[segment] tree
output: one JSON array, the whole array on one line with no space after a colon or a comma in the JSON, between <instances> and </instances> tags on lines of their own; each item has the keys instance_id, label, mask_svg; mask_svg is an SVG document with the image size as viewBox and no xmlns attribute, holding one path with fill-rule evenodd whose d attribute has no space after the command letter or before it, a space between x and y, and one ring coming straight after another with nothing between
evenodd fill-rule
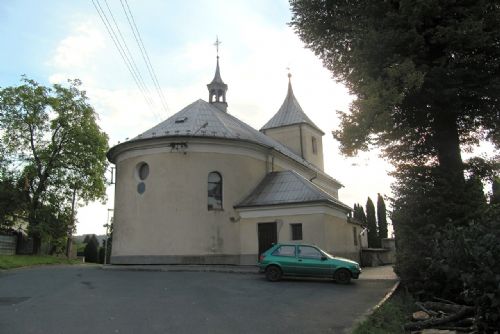
<instances>
[{"instance_id":1,"label":"tree","mask_svg":"<svg viewBox=\"0 0 500 334\"><path fill-rule=\"evenodd\" d=\"M492 194L490 198L490 203L493 204L500 205L500 177L495 177L492 182Z\"/></svg>"},{"instance_id":2,"label":"tree","mask_svg":"<svg viewBox=\"0 0 500 334\"><path fill-rule=\"evenodd\" d=\"M4 231L12 229L15 227L17 221L24 219L24 204L22 192L11 176L2 174L0 174L0 231L4 230Z\"/></svg>"},{"instance_id":3,"label":"tree","mask_svg":"<svg viewBox=\"0 0 500 334\"><path fill-rule=\"evenodd\" d=\"M108 148L107 136L96 123L96 113L88 103L85 92L79 89L81 82L77 80L69 80L69 87L56 84L51 87L45 87L32 80L23 77L20 86L0 89L0 134L2 138L0 145L0 151L4 153L3 159L17 183L23 184L23 195L26 206L26 216L29 226L28 230L34 241L34 254L39 252L42 238L56 232L65 231L70 237L73 226L73 217L71 210L72 195L75 191L79 199L84 202L105 198L105 179L104 175L107 164L105 155Z\"/></svg>"},{"instance_id":4,"label":"tree","mask_svg":"<svg viewBox=\"0 0 500 334\"><path fill-rule=\"evenodd\" d=\"M363 225L366 226L367 222L365 213L363 207L359 204L354 204L353 214L353 218L354 218Z\"/></svg>"},{"instance_id":5,"label":"tree","mask_svg":"<svg viewBox=\"0 0 500 334\"><path fill-rule=\"evenodd\" d=\"M373 202L370 197L368 197L366 205L366 218L368 230L368 247L373 248L381 247L380 246L378 236L376 220L375 215L375 208Z\"/></svg>"},{"instance_id":6,"label":"tree","mask_svg":"<svg viewBox=\"0 0 500 334\"><path fill-rule=\"evenodd\" d=\"M89 239L89 241L85 247L84 252L85 260L86 262L95 263L99 263L99 243L95 234L93 234Z\"/></svg>"},{"instance_id":7,"label":"tree","mask_svg":"<svg viewBox=\"0 0 500 334\"><path fill-rule=\"evenodd\" d=\"M379 193L377 197L377 216L378 234L378 238L381 243L381 239L386 238L388 237L387 216L385 203L383 198Z\"/></svg>"},{"instance_id":8,"label":"tree","mask_svg":"<svg viewBox=\"0 0 500 334\"><path fill-rule=\"evenodd\" d=\"M373 145L383 147L385 156L397 165L435 165L440 169L443 187L450 190L444 200L452 202L463 196L464 181L463 166L460 147L477 144L479 140L490 140L498 147L500 143L500 79L500 65L500 3L495 0L467 1L424 0L420 1L397 0L391 1L351 1L291 0L292 19L291 25L308 47L318 55L337 80L343 82L357 99L351 104L350 113L341 113L341 128L333 134L340 141L343 154L352 155Z\"/></svg>"}]
</instances>

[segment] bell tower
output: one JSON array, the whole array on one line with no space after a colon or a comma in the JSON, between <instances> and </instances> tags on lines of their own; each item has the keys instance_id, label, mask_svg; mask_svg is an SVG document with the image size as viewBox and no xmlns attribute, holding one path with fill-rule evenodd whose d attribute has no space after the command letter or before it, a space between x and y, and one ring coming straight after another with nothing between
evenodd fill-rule
<instances>
[{"instance_id":1,"label":"bell tower","mask_svg":"<svg viewBox=\"0 0 500 334\"><path fill-rule=\"evenodd\" d=\"M325 169L324 168L322 138L324 134L322 130L312 122L300 106L293 92L291 81L291 74L288 72L288 90L284 102L276 114L262 127L260 131L276 140L286 146L295 153L321 170Z\"/></svg>"},{"instance_id":2,"label":"bell tower","mask_svg":"<svg viewBox=\"0 0 500 334\"><path fill-rule=\"evenodd\" d=\"M228 105L226 101L226 94L228 87L223 81L220 74L219 59L219 54L218 54L220 42L217 36L216 42L213 44L216 46L217 54L217 58L216 69L214 77L211 83L210 82L207 86L209 93L209 103L214 105L215 107L224 112L227 112L227 107Z\"/></svg>"}]
</instances>

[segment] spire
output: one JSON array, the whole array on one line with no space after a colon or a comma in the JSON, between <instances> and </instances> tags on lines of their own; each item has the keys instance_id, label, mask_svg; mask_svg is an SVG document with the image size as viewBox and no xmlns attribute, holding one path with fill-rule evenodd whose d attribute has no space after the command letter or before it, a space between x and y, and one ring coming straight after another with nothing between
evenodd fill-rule
<instances>
[{"instance_id":1,"label":"spire","mask_svg":"<svg viewBox=\"0 0 500 334\"><path fill-rule=\"evenodd\" d=\"M299 124L304 123L309 125L323 133L309 118L304 112L301 107L294 95L292 87L291 80L292 74L288 71L288 89L287 94L283 103L276 114L261 128L261 131L272 128L276 128L295 124Z\"/></svg>"},{"instance_id":2,"label":"spire","mask_svg":"<svg viewBox=\"0 0 500 334\"><path fill-rule=\"evenodd\" d=\"M214 77L211 83L208 84L207 87L209 91L209 103L213 105L222 111L226 112L227 110L226 94L228 87L223 81L220 74L219 57L219 45L221 44L217 35L216 41L214 44L216 47L217 56L216 65L216 69Z\"/></svg>"}]
</instances>

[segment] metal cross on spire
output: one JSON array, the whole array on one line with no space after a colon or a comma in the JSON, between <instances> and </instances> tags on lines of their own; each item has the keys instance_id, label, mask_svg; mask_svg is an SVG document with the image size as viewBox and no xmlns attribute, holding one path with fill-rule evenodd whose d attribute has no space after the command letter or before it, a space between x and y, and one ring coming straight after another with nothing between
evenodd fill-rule
<instances>
[{"instance_id":1,"label":"metal cross on spire","mask_svg":"<svg viewBox=\"0 0 500 334\"><path fill-rule=\"evenodd\" d=\"M218 59L219 55L218 53L219 51L219 46L221 43L221 41L219 41L218 36L217 34L216 39L216 43L215 41L214 46L216 46L217 56Z\"/></svg>"}]
</instances>

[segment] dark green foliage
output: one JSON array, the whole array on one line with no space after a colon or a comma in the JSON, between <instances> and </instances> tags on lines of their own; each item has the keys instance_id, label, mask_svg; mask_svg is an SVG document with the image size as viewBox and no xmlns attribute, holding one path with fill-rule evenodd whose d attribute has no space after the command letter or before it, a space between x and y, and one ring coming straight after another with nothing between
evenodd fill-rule
<instances>
[{"instance_id":1,"label":"dark green foliage","mask_svg":"<svg viewBox=\"0 0 500 334\"><path fill-rule=\"evenodd\" d=\"M379 243L377 227L375 213L375 208L373 202L370 197L368 197L366 205L366 218L368 230L368 247L371 248L376 248L380 247L380 243Z\"/></svg>"},{"instance_id":2,"label":"dark green foliage","mask_svg":"<svg viewBox=\"0 0 500 334\"><path fill-rule=\"evenodd\" d=\"M500 4L497 0L461 1L432 0L356 1L291 0L292 19L291 24L299 36L321 59L337 80L342 81L356 98L349 113L341 113L341 129L335 132L335 137L340 141L342 152L351 155L374 144L385 149L384 154L394 162L420 165L436 160L450 183L463 183L460 145L466 146L484 138L500 146L500 79L500 65Z\"/></svg>"},{"instance_id":3,"label":"dark green foliage","mask_svg":"<svg viewBox=\"0 0 500 334\"><path fill-rule=\"evenodd\" d=\"M365 226L366 226L367 222L366 215L365 216L364 208L359 204L354 204L353 214L353 218L354 218L360 223Z\"/></svg>"},{"instance_id":4,"label":"dark green foliage","mask_svg":"<svg viewBox=\"0 0 500 334\"><path fill-rule=\"evenodd\" d=\"M95 234L94 234L90 237L89 241L85 247L84 251L85 261L88 262L95 263L99 263L99 256L98 251L99 247L99 243Z\"/></svg>"},{"instance_id":5,"label":"dark green foliage","mask_svg":"<svg viewBox=\"0 0 500 334\"><path fill-rule=\"evenodd\" d=\"M470 148L483 140L488 140L498 148L500 144L500 2L493 0L467 1L426 0L362 1L291 0L293 26L300 37L323 61L325 65L357 98L351 106L350 113L341 113L341 127L333 134L340 142L342 152L350 156L376 145L383 149L383 154L396 166L392 220L396 234L397 256L397 271L405 285L417 296L423 298L437 296L476 305L479 332L493 332L492 328L498 328L500 273L498 269L500 237L498 223L497 190L493 193L489 206L482 191L482 183L498 176L498 164L475 158L463 164L460 150Z\"/></svg>"},{"instance_id":6,"label":"dark green foliage","mask_svg":"<svg viewBox=\"0 0 500 334\"><path fill-rule=\"evenodd\" d=\"M105 249L104 246L100 246L102 247L99 247L99 262L100 264L104 264L105 253Z\"/></svg>"},{"instance_id":7,"label":"dark green foliage","mask_svg":"<svg viewBox=\"0 0 500 334\"><path fill-rule=\"evenodd\" d=\"M60 232L66 230L67 235L73 222L68 213L74 189L78 199L84 202L105 198L105 180L104 175L107 164L105 155L108 148L106 134L102 132L96 122L96 115L92 107L88 104L85 92L78 89L81 84L78 80L69 81L69 88L56 84L51 87L45 87L24 77L20 86L0 89L0 151L2 155L0 168L9 172L22 194L28 225L28 230L34 241L34 253L39 251L42 238L55 238L65 234Z\"/></svg>"},{"instance_id":8,"label":"dark green foliage","mask_svg":"<svg viewBox=\"0 0 500 334\"><path fill-rule=\"evenodd\" d=\"M393 222L396 234L397 259L396 270L404 285L419 298L428 299L436 296L479 307L477 313L479 326L495 328L500 325L500 293L498 289L500 282L500 223L500 206L486 203L480 179L471 174L465 185L465 196L460 203L447 207L437 200L441 196L449 196L453 189L445 189L438 168L423 167L403 170L397 175L398 181L394 188L396 199L393 204L394 209Z\"/></svg>"},{"instance_id":9,"label":"dark green foliage","mask_svg":"<svg viewBox=\"0 0 500 334\"><path fill-rule=\"evenodd\" d=\"M83 240L83 243L88 243L90 239L91 235L87 234L87 236L86 234Z\"/></svg>"},{"instance_id":10,"label":"dark green foliage","mask_svg":"<svg viewBox=\"0 0 500 334\"><path fill-rule=\"evenodd\" d=\"M22 191L12 178L4 174L0 174L0 231L6 231L10 229L15 229L16 222L21 221L25 218L25 209L26 209Z\"/></svg>"},{"instance_id":11,"label":"dark green foliage","mask_svg":"<svg viewBox=\"0 0 500 334\"><path fill-rule=\"evenodd\" d=\"M490 203L493 204L500 205L500 179L499 177L495 177L492 182L492 194L490 199Z\"/></svg>"},{"instance_id":12,"label":"dark green foliage","mask_svg":"<svg viewBox=\"0 0 500 334\"><path fill-rule=\"evenodd\" d=\"M378 194L377 199L377 215L378 237L379 241L381 244L381 239L389 237L388 236L387 214L386 209L385 202L383 198L380 194Z\"/></svg>"}]
</instances>

